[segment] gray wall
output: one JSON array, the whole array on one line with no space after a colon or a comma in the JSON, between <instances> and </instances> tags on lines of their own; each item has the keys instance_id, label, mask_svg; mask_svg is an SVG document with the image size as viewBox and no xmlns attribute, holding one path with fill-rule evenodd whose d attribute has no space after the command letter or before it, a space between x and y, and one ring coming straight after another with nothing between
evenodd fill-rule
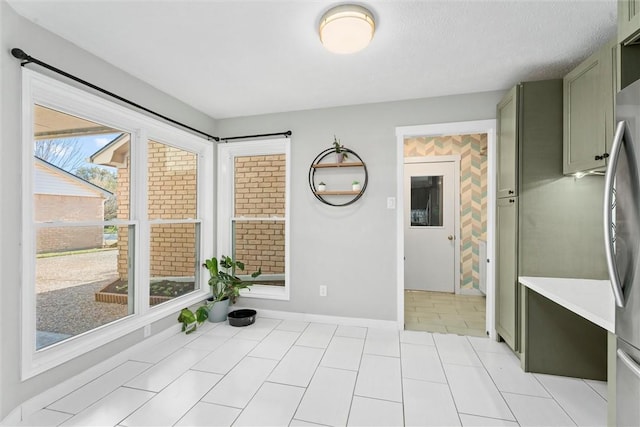
<instances>
[{"instance_id":1,"label":"gray wall","mask_svg":"<svg viewBox=\"0 0 640 427\"><path fill-rule=\"evenodd\" d=\"M496 105L504 92L489 92L474 94L284 113L218 120L218 131L221 137L292 130L291 154L292 182L291 194L290 301L244 299L240 304L260 308L318 314L388 320L396 320L397 295L396 272L396 211L386 209L386 197L396 197L396 126L403 126L489 119L495 118ZM308 172L310 164L318 153L332 145L334 133L344 145L358 153L366 163L369 173L369 182L365 193L359 201L347 207L329 207L315 199L308 186ZM319 288L322 284L328 286L328 297L319 297Z\"/></svg>"},{"instance_id":2,"label":"gray wall","mask_svg":"<svg viewBox=\"0 0 640 427\"><path fill-rule=\"evenodd\" d=\"M17 15L5 1L0 0L0 107L2 112L0 126L0 272L0 296L0 362L0 420L19 404L42 391L63 381L142 340L142 331L138 331L27 381L20 383L20 315L21 261L20 256L22 219L21 204L21 171L20 167L21 151L21 68L18 61L10 55L10 48L18 47L33 56L166 115L209 133L215 132L215 121L206 115L136 79L107 63L37 26ZM152 333L156 333L175 323L175 316L171 317L152 325ZM39 66L32 69L43 71Z\"/></svg>"}]
</instances>

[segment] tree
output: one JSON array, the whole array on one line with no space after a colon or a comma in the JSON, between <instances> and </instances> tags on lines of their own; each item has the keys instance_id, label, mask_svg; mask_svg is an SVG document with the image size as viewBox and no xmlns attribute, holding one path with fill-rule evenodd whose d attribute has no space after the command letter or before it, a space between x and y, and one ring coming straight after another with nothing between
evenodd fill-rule
<instances>
[{"instance_id":1,"label":"tree","mask_svg":"<svg viewBox=\"0 0 640 427\"><path fill-rule=\"evenodd\" d=\"M86 162L83 152L83 145L80 139L75 138L73 139L58 139L36 140L34 146L34 155L39 158L48 162L68 172L72 173Z\"/></svg>"},{"instance_id":2,"label":"tree","mask_svg":"<svg viewBox=\"0 0 640 427\"><path fill-rule=\"evenodd\" d=\"M117 188L117 174L106 168L95 165L93 166L82 166L77 169L75 175L81 178L113 193L106 201L104 207L104 220L108 220L115 219L117 215L117 202L115 193Z\"/></svg>"}]
</instances>

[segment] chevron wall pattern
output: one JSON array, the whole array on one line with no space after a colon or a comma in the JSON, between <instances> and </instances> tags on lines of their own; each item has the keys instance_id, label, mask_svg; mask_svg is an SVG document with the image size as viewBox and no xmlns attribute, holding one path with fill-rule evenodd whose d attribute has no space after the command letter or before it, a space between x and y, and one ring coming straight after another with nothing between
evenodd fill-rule
<instances>
[{"instance_id":1,"label":"chevron wall pattern","mask_svg":"<svg viewBox=\"0 0 640 427\"><path fill-rule=\"evenodd\" d=\"M460 211L461 278L460 289L479 289L479 248L478 241L486 239L487 219L487 134L473 134L471 135L462 135L435 137L418 137L406 138L404 142L404 157L438 156L459 154L461 158L460 171L461 175L460 186Z\"/></svg>"}]
</instances>

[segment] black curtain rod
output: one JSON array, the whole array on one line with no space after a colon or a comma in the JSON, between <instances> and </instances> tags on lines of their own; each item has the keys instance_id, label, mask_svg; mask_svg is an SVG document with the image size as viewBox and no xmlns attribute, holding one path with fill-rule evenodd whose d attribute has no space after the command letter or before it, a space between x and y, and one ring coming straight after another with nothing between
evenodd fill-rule
<instances>
[{"instance_id":1,"label":"black curtain rod","mask_svg":"<svg viewBox=\"0 0 640 427\"><path fill-rule=\"evenodd\" d=\"M264 134L252 135L240 136L230 137L220 138L220 141L228 142L228 141L241 139L258 138L276 136L282 135L283 136L288 137L292 135L292 131L288 129L288 131L274 133Z\"/></svg>"},{"instance_id":2,"label":"black curtain rod","mask_svg":"<svg viewBox=\"0 0 640 427\"><path fill-rule=\"evenodd\" d=\"M10 53L16 58L22 61L20 66L24 66L30 63L34 63L52 71L107 95L161 118L169 122L180 126L194 132L205 136L216 141L220 141L220 138L201 131L185 124L158 113L120 96L95 85L68 73L28 55L25 52L18 48L13 48Z\"/></svg>"}]
</instances>

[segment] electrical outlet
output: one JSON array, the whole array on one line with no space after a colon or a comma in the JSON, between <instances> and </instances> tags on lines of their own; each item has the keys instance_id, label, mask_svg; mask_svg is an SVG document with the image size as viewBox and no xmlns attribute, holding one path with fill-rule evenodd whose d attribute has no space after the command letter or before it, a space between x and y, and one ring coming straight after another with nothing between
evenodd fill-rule
<instances>
[{"instance_id":1,"label":"electrical outlet","mask_svg":"<svg viewBox=\"0 0 640 427\"><path fill-rule=\"evenodd\" d=\"M388 197L387 200L387 209L395 209L396 207L396 201L395 197Z\"/></svg>"},{"instance_id":2,"label":"electrical outlet","mask_svg":"<svg viewBox=\"0 0 640 427\"><path fill-rule=\"evenodd\" d=\"M143 334L145 339L151 335L151 325L145 325L143 329Z\"/></svg>"},{"instance_id":3,"label":"electrical outlet","mask_svg":"<svg viewBox=\"0 0 640 427\"><path fill-rule=\"evenodd\" d=\"M321 285L319 289L319 295L323 297L326 297L327 295L327 286L325 285Z\"/></svg>"}]
</instances>

